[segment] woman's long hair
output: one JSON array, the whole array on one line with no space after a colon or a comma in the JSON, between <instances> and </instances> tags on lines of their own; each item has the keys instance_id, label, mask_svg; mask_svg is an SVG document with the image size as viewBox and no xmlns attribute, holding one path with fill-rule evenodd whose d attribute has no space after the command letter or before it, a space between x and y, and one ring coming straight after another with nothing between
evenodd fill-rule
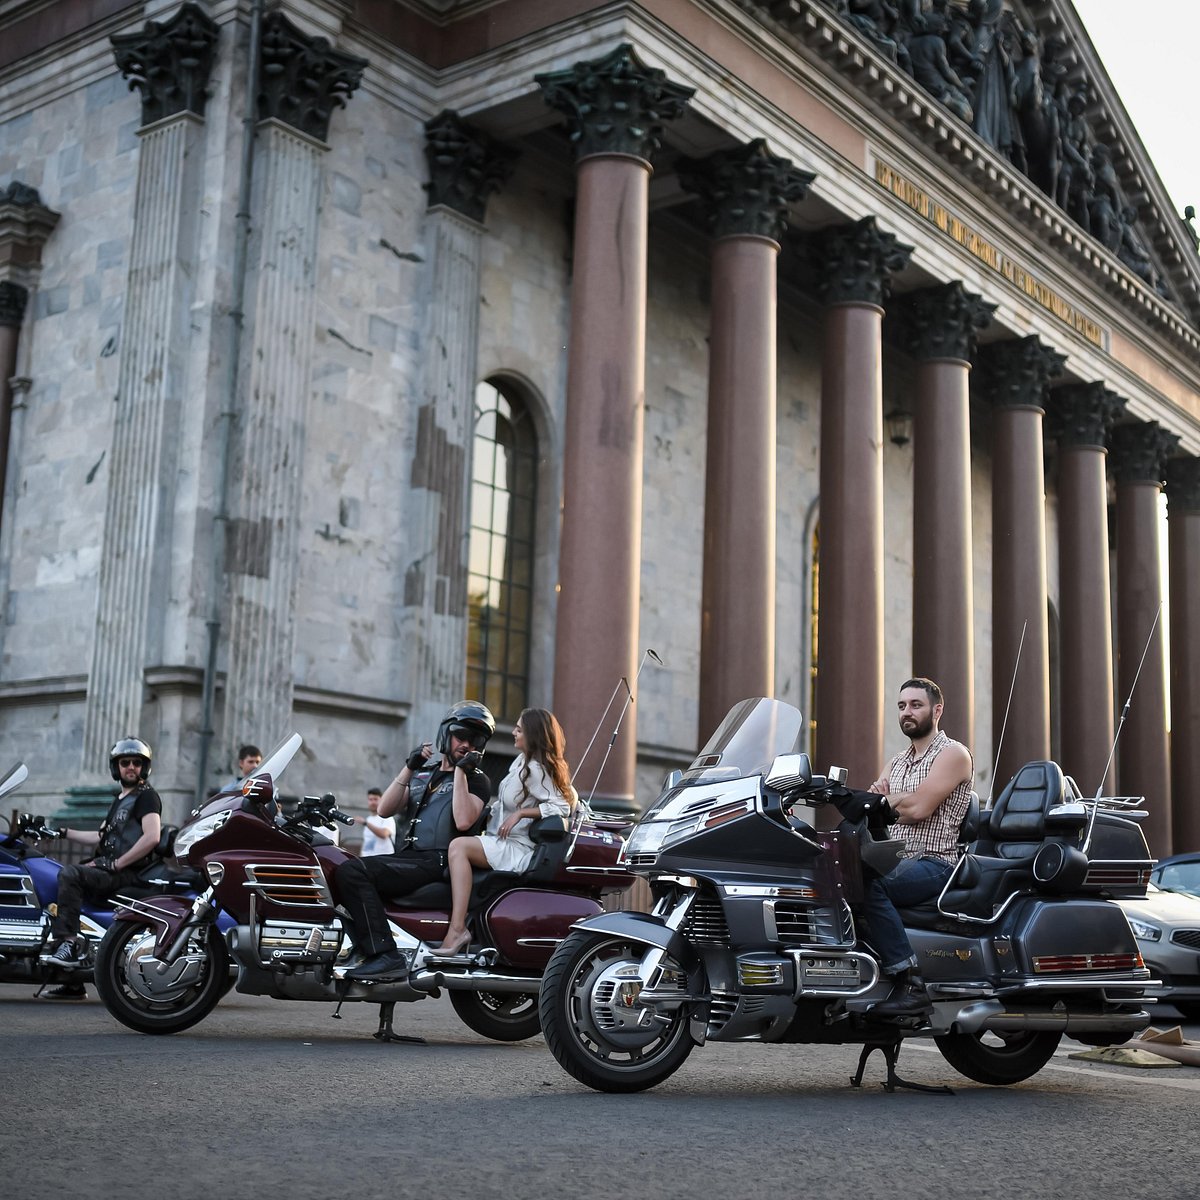
<instances>
[{"instance_id":1,"label":"woman's long hair","mask_svg":"<svg viewBox=\"0 0 1200 1200\"><path fill-rule=\"evenodd\" d=\"M524 798L528 798L529 763L534 760L540 763L553 786L573 808L577 797L571 783L570 772L565 759L565 735L559 722L551 711L538 708L527 708L521 712L519 719L523 731L525 744L524 761L519 772Z\"/></svg>"}]
</instances>

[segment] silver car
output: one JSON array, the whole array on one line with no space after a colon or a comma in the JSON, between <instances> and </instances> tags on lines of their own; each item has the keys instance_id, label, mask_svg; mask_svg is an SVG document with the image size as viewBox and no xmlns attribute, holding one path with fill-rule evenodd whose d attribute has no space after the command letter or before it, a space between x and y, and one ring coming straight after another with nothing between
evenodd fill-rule
<instances>
[{"instance_id":1,"label":"silver car","mask_svg":"<svg viewBox=\"0 0 1200 1200\"><path fill-rule=\"evenodd\" d=\"M1159 888L1149 883L1145 899L1117 900L1129 921L1145 963L1154 978L1162 981L1162 986L1153 990L1156 995L1179 1010L1187 1021L1200 1021L1200 897Z\"/></svg>"}]
</instances>

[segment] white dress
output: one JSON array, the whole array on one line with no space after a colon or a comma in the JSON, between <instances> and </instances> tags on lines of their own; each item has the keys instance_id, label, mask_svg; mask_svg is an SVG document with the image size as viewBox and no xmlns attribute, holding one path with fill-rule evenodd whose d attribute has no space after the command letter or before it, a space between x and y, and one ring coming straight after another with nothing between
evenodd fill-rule
<instances>
[{"instance_id":1,"label":"white dress","mask_svg":"<svg viewBox=\"0 0 1200 1200\"><path fill-rule=\"evenodd\" d=\"M487 828L480 838L488 864L494 870L519 873L527 868L536 849L528 834L532 821L529 817L519 821L506 839L499 837L498 832L503 823L516 811L536 804L542 816L558 815L566 819L570 813L570 804L554 787L541 764L535 760L530 760L528 778L523 792L520 772L526 761L523 755L518 754L499 787L497 799L490 812Z\"/></svg>"}]
</instances>

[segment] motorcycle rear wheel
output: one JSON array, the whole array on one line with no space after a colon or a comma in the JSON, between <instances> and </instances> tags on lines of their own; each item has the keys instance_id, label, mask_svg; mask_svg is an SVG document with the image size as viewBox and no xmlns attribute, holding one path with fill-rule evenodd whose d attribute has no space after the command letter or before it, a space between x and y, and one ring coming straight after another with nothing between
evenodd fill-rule
<instances>
[{"instance_id":1,"label":"motorcycle rear wheel","mask_svg":"<svg viewBox=\"0 0 1200 1200\"><path fill-rule=\"evenodd\" d=\"M542 1029L548 1046L563 1069L585 1085L604 1092L634 1092L651 1088L674 1073L688 1057L694 1045L689 1033L687 1013L681 1009L661 1017L651 1016L646 1027L636 1023L639 1015L653 1012L621 1001L620 971L637 967L649 947L632 939L580 930L569 935L556 949L546 969L539 1000Z\"/></svg>"},{"instance_id":2,"label":"motorcycle rear wheel","mask_svg":"<svg viewBox=\"0 0 1200 1200\"><path fill-rule=\"evenodd\" d=\"M1009 1031L1002 1035L983 1031L974 1034L954 1033L934 1038L939 1050L952 1067L966 1077L986 1085L1006 1085L1020 1082L1035 1075L1051 1058L1061 1039L1061 1033L1054 1031Z\"/></svg>"},{"instance_id":3,"label":"motorcycle rear wheel","mask_svg":"<svg viewBox=\"0 0 1200 1200\"><path fill-rule=\"evenodd\" d=\"M536 990L517 994L451 990L449 994L452 1005L460 1019L473 1031L492 1040L511 1042L524 1040L537 1035L541 1030L538 1008L538 999Z\"/></svg>"},{"instance_id":4,"label":"motorcycle rear wheel","mask_svg":"<svg viewBox=\"0 0 1200 1200\"><path fill-rule=\"evenodd\" d=\"M229 958L219 931L210 925L191 939L182 957L183 969L170 969L164 977L158 975L154 955L155 927L128 921L116 921L101 942L95 972L95 985L108 1012L129 1028L148 1034L168 1034L182 1031L200 1022L211 1012L228 989Z\"/></svg>"}]
</instances>

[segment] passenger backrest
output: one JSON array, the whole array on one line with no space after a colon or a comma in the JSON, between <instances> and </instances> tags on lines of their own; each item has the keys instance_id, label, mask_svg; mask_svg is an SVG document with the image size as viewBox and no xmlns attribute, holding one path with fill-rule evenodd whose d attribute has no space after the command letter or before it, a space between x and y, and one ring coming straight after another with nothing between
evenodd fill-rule
<instances>
[{"instance_id":1,"label":"passenger backrest","mask_svg":"<svg viewBox=\"0 0 1200 1200\"><path fill-rule=\"evenodd\" d=\"M979 837L981 822L980 804L978 794L972 790L967 809L960 825L958 840L958 844L961 849L967 847Z\"/></svg>"},{"instance_id":2,"label":"passenger backrest","mask_svg":"<svg viewBox=\"0 0 1200 1200\"><path fill-rule=\"evenodd\" d=\"M1060 767L1052 761L1034 761L1023 766L1004 788L990 812L986 834L994 845L994 854L1004 858L1024 858L1035 854L1045 838L1045 814L1050 807L1063 801L1064 779Z\"/></svg>"}]
</instances>

